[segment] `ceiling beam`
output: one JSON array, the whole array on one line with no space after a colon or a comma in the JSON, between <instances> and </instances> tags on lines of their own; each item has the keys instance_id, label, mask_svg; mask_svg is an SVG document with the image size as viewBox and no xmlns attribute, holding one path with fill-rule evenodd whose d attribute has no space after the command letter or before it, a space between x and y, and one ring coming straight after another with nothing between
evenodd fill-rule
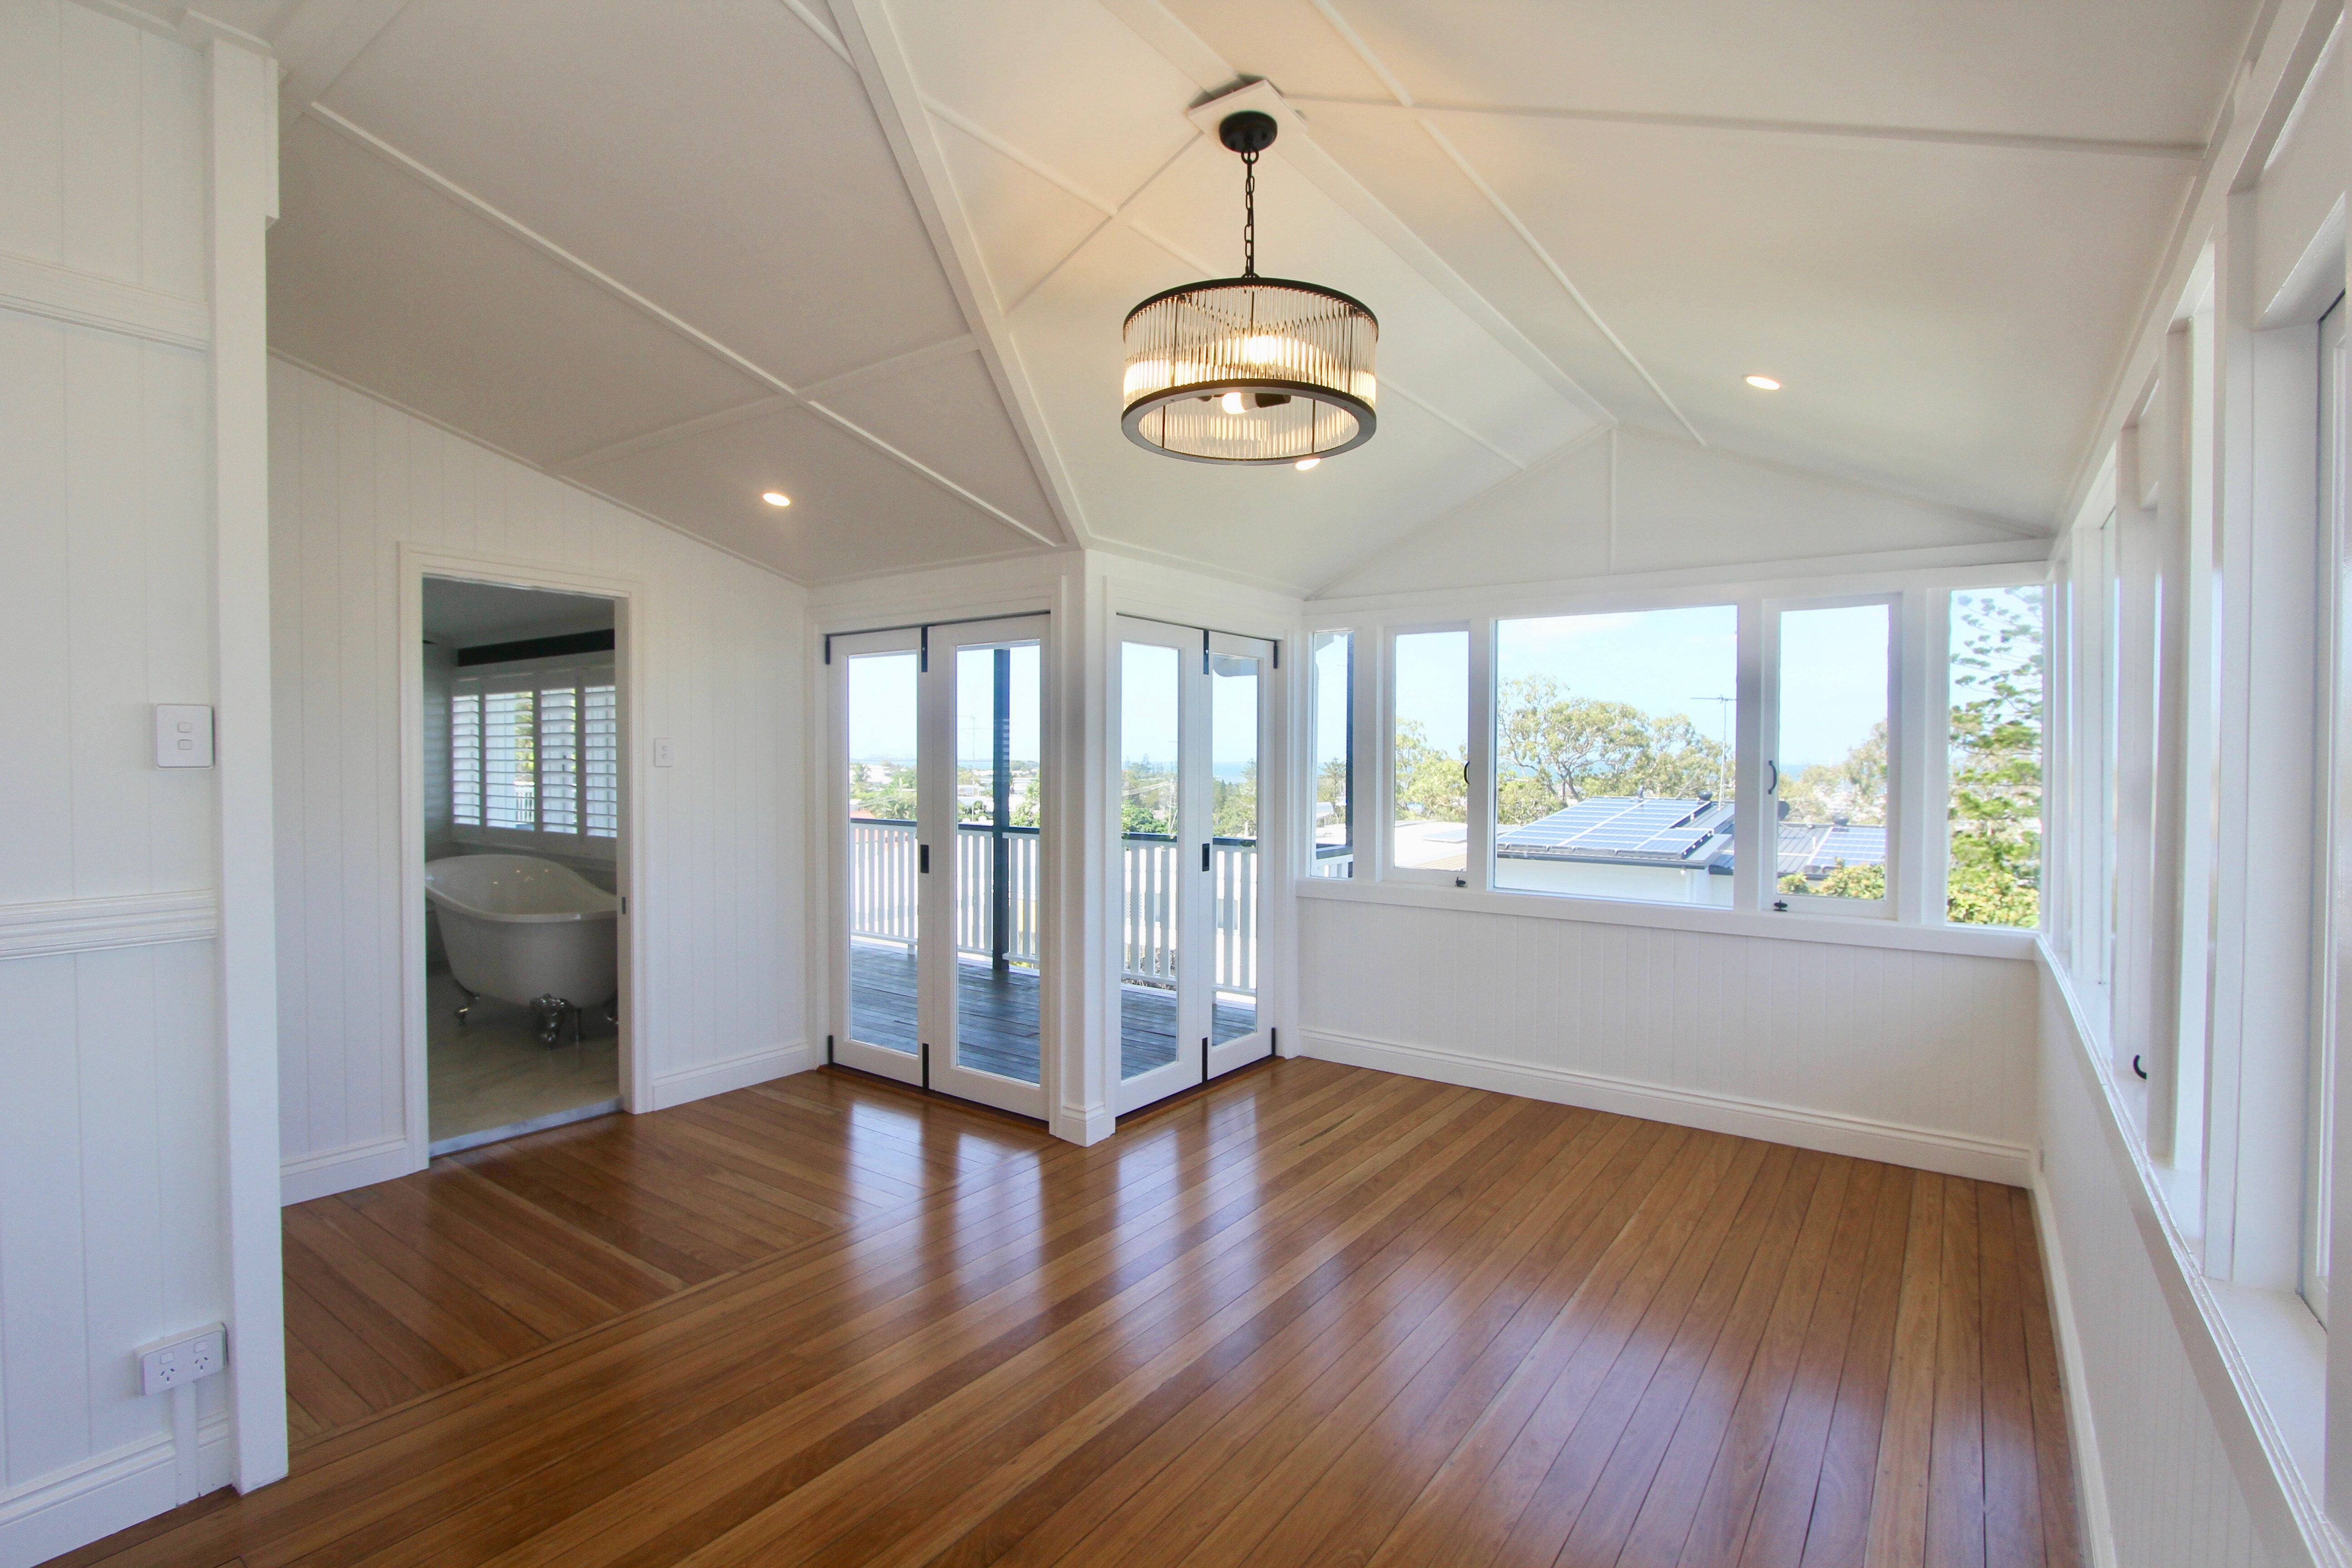
<instances>
[{"instance_id":1,"label":"ceiling beam","mask_svg":"<svg viewBox=\"0 0 2352 1568\"><path fill-rule=\"evenodd\" d=\"M1092 542L1080 496L1053 438L988 277L977 237L953 183L897 27L884 0L841 0L835 13L850 62L859 78L909 193L1001 401L1008 413L1034 474L1072 543L1084 547ZM824 31L796 0L785 0L814 29Z\"/></svg>"},{"instance_id":2,"label":"ceiling beam","mask_svg":"<svg viewBox=\"0 0 2352 1568\"><path fill-rule=\"evenodd\" d=\"M1599 313L1568 273L1510 205L1417 104L1409 90L1338 11L1331 0L1309 0L1312 5L1346 44L1391 91L1400 107L1407 112L1506 222L1596 329L1647 385L1658 401L1701 447L1706 445L1706 437L1671 398L1649 369Z\"/></svg>"},{"instance_id":3,"label":"ceiling beam","mask_svg":"<svg viewBox=\"0 0 2352 1568\"><path fill-rule=\"evenodd\" d=\"M612 295L789 402L821 417L942 489L1040 544L1058 548L1062 543L940 473L800 389L461 185L324 105L314 100L304 107L310 116Z\"/></svg>"},{"instance_id":4,"label":"ceiling beam","mask_svg":"<svg viewBox=\"0 0 2352 1568\"><path fill-rule=\"evenodd\" d=\"M1287 95L1296 102L1329 104L1408 113L1515 117L1746 133L1897 142L2189 162L2200 161L2207 150L2204 143L2038 135L1910 127L1781 121L1702 115L1415 100L1410 104L1391 99L1299 93Z\"/></svg>"},{"instance_id":5,"label":"ceiling beam","mask_svg":"<svg viewBox=\"0 0 2352 1568\"><path fill-rule=\"evenodd\" d=\"M323 98L358 58L405 6L409 0L300 0L274 30L272 41L286 73L280 80L280 125L289 128L306 106Z\"/></svg>"}]
</instances>

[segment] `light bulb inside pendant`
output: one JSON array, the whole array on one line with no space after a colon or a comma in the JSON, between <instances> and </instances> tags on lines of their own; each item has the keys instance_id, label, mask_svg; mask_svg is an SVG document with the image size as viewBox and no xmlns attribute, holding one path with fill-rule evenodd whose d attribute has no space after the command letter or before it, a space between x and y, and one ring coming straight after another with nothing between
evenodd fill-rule
<instances>
[{"instance_id":1,"label":"light bulb inside pendant","mask_svg":"<svg viewBox=\"0 0 2352 1568\"><path fill-rule=\"evenodd\" d=\"M1236 390L1223 394L1220 401L1223 412L1230 415L1239 415L1244 411L1244 395Z\"/></svg>"}]
</instances>

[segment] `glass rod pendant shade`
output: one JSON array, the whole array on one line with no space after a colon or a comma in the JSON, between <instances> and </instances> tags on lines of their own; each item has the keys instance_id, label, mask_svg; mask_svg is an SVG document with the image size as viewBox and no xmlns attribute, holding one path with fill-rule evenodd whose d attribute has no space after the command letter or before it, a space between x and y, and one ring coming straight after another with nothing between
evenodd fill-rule
<instances>
[{"instance_id":1,"label":"glass rod pendant shade","mask_svg":"<svg viewBox=\"0 0 2352 1568\"><path fill-rule=\"evenodd\" d=\"M1125 322L1124 431L1137 444L1170 456L1213 463L1292 463L1348 451L1370 439L1376 426L1378 321L1363 303L1313 283L1258 277L1255 266L1255 163L1276 135L1276 121L1261 112L1241 110L1221 122L1220 139L1245 163L1244 275L1192 283L1152 296L1131 310Z\"/></svg>"}]
</instances>

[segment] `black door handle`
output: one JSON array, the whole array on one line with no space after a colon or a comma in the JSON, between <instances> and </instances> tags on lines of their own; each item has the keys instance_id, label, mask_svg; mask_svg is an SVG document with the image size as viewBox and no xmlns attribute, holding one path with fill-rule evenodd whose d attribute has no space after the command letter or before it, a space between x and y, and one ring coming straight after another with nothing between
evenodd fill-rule
<instances>
[{"instance_id":1,"label":"black door handle","mask_svg":"<svg viewBox=\"0 0 2352 1568\"><path fill-rule=\"evenodd\" d=\"M919 874L927 874L929 870L929 845L919 845Z\"/></svg>"},{"instance_id":2,"label":"black door handle","mask_svg":"<svg viewBox=\"0 0 2352 1568\"><path fill-rule=\"evenodd\" d=\"M1202 848L1202 871L1206 872L1211 869L1212 844L1204 842Z\"/></svg>"}]
</instances>

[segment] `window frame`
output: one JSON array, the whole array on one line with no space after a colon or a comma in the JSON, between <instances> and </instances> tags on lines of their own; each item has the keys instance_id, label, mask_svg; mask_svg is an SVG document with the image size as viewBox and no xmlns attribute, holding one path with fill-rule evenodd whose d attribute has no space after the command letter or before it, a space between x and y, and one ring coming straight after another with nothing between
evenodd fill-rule
<instances>
[{"instance_id":1,"label":"window frame","mask_svg":"<svg viewBox=\"0 0 2352 1568\"><path fill-rule=\"evenodd\" d=\"M1895 590L1853 594L1770 597L1758 603L1762 667L1759 693L1758 750L1751 766L1743 758L1741 798L1772 802L1771 813L1753 812L1754 830L1739 846L1737 865L1751 868L1744 880L1759 906L1771 912L1832 919L1894 920L1918 901L1906 897L1918 879L1913 845L1920 759L1916 758L1907 700L1917 700L1906 676L1906 648L1914 629L1906 601L1915 596ZM1888 626L1886 688L1888 778L1885 795L1886 893L1876 900L1822 898L1793 903L1779 894L1778 812L1783 778L1777 755L1781 709L1780 633L1782 617L1790 613L1885 605Z\"/></svg>"},{"instance_id":2,"label":"window frame","mask_svg":"<svg viewBox=\"0 0 2352 1568\"><path fill-rule=\"evenodd\" d=\"M1293 867L1293 884L1313 895L1696 930L1765 933L1787 913L1809 916L1811 939L2023 957L2049 931L2047 905L2041 929L1952 924L1945 916L1949 595L2056 583L2065 563L2046 559L1924 567L1893 573L1828 572L1816 584L1786 576L1745 580L1725 577L1633 592L1595 584L1532 595L1493 590L1404 595L1337 605L1312 623L1317 632L1349 632L1355 693L1355 875L1350 879L1313 878L1305 850ZM1759 876L1760 820L1737 828L1733 902L1728 908L1495 886L1496 658L1500 621L1729 605L1739 617L1735 759L1739 798L1763 799L1767 708L1778 703L1776 611L1876 603L1889 605L1889 896L1871 908L1770 909L1777 877ZM1394 865L1395 640L1402 635L1469 632L1469 790L1464 870L1432 871ZM2048 799L2074 786L2065 756L2050 734L2057 667L2055 653L2045 673L2043 887L2048 900L2053 854L2060 853Z\"/></svg>"},{"instance_id":3,"label":"window frame","mask_svg":"<svg viewBox=\"0 0 2352 1568\"><path fill-rule=\"evenodd\" d=\"M1361 627L1339 626L1307 630L1296 642L1305 652L1303 684L1305 688L1303 742L1299 753L1307 766L1300 795L1299 862L1293 874L1304 879L1354 881L1356 864L1364 858L1361 736L1365 684L1361 666L1366 642ZM1345 874L1326 876L1317 870L1327 858L1320 855L1316 811L1321 759L1318 732L1321 711L1321 640L1328 637L1347 638L1341 707L1344 713L1344 736L1341 753L1349 807L1347 868Z\"/></svg>"}]
</instances>

